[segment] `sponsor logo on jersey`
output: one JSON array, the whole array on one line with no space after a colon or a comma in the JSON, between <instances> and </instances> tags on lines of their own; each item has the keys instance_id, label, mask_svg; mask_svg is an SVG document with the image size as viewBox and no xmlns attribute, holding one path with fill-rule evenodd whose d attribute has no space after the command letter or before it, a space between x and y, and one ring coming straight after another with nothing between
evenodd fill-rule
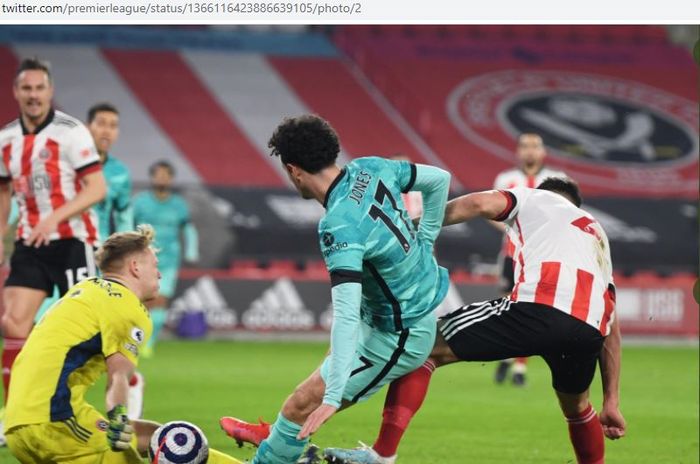
<instances>
[{"instance_id":1,"label":"sponsor logo on jersey","mask_svg":"<svg viewBox=\"0 0 700 464\"><path fill-rule=\"evenodd\" d=\"M333 245L335 241L335 237L331 233L327 232L324 232L322 236L322 241L324 245L324 246L329 247Z\"/></svg>"},{"instance_id":2,"label":"sponsor logo on jersey","mask_svg":"<svg viewBox=\"0 0 700 464\"><path fill-rule=\"evenodd\" d=\"M465 138L486 151L511 162L517 136L524 132L534 132L541 135L554 162L564 168L570 176L582 182L605 187L614 182L615 186L628 191L651 190L660 191L697 190L697 170L689 169L698 159L698 107L696 102L642 83L600 75L554 71L509 70L483 74L463 81L449 95L447 104L450 120Z\"/></svg>"},{"instance_id":3,"label":"sponsor logo on jersey","mask_svg":"<svg viewBox=\"0 0 700 464\"><path fill-rule=\"evenodd\" d=\"M347 242L339 242L341 243L336 243L329 247L323 250L323 254L325 258L326 257L335 252L349 247Z\"/></svg>"},{"instance_id":4,"label":"sponsor logo on jersey","mask_svg":"<svg viewBox=\"0 0 700 464\"><path fill-rule=\"evenodd\" d=\"M327 248L322 251L324 258L328 256L332 253L349 247L347 242L342 242L336 243L335 238L333 234L329 232L324 232L321 238L323 245Z\"/></svg>"}]
</instances>

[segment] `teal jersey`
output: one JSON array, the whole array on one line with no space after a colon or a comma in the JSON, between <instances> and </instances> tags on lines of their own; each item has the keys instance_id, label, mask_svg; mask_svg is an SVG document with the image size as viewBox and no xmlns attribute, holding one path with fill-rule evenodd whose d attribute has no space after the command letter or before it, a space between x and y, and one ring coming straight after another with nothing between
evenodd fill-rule
<instances>
[{"instance_id":1,"label":"teal jersey","mask_svg":"<svg viewBox=\"0 0 700 464\"><path fill-rule=\"evenodd\" d=\"M416 176L416 166L404 161L393 161L376 157L357 158L344 167L327 192L324 203L326 213L319 223L319 235L321 250L334 285L346 282L361 282L362 288L361 317L367 324L381 331L399 331L413 326L436 307L445 297L449 283L447 271L438 265L433 255L433 245L420 237L404 207L401 194L412 189Z\"/></svg>"},{"instance_id":2,"label":"teal jersey","mask_svg":"<svg viewBox=\"0 0 700 464\"><path fill-rule=\"evenodd\" d=\"M111 233L126 230L133 228L130 220L125 222L117 219L116 215L124 216L128 211L130 207L132 188L132 182L130 173L127 167L123 162L112 156L108 156L102 166L103 172L107 185L107 192L104 200L94 206L96 212L99 220L99 236L102 241L106 240Z\"/></svg>"},{"instance_id":3,"label":"teal jersey","mask_svg":"<svg viewBox=\"0 0 700 464\"><path fill-rule=\"evenodd\" d=\"M172 192L169 197L163 201L159 200L151 190L141 192L133 198L134 224L151 224L155 231L155 245L158 251L159 268L179 267L181 258L181 234L184 228L190 221L190 214L188 205L182 196Z\"/></svg>"}]
</instances>

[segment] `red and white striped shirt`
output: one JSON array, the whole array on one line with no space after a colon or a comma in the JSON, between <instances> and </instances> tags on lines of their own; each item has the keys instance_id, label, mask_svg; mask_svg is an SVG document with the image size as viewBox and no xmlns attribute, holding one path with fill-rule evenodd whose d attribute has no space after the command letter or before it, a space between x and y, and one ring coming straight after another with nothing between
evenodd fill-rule
<instances>
[{"instance_id":1,"label":"red and white striped shirt","mask_svg":"<svg viewBox=\"0 0 700 464\"><path fill-rule=\"evenodd\" d=\"M20 212L16 239L27 239L36 225L65 203L73 199L82 188L81 178L87 174L101 170L99 158L91 135L86 127L77 119L59 111L52 110L45 122L32 133L27 131L20 118L0 129L0 148L2 152L2 162L0 166L0 181L11 181ZM59 224L56 231L50 235L50 240L73 238L92 244L98 241L97 217L91 209Z\"/></svg>"},{"instance_id":2,"label":"red and white striped shirt","mask_svg":"<svg viewBox=\"0 0 700 464\"><path fill-rule=\"evenodd\" d=\"M521 168L513 168L499 173L494 182L494 189L499 190L509 189L522 187L531 188L535 188L547 178L552 177L562 178L567 177L564 172L542 167L538 173L534 175L527 175ZM502 252L506 257L513 257L514 247L515 246L506 233L504 240Z\"/></svg>"},{"instance_id":3,"label":"red and white striped shirt","mask_svg":"<svg viewBox=\"0 0 700 464\"><path fill-rule=\"evenodd\" d=\"M607 335L614 317L615 294L609 243L604 230L592 215L577 207L563 196L549 191L524 188L501 190L510 204L497 220L504 220L508 227L506 232L515 245L515 286L509 298L513 301L537 303L554 307L587 323Z\"/></svg>"}]
</instances>

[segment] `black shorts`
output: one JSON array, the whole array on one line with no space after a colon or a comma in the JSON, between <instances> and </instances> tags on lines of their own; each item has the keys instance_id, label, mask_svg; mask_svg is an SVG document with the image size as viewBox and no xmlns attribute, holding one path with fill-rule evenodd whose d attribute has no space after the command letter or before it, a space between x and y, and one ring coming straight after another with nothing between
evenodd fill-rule
<instances>
[{"instance_id":1,"label":"black shorts","mask_svg":"<svg viewBox=\"0 0 700 464\"><path fill-rule=\"evenodd\" d=\"M61 295L65 294L69 288L83 279L96 275L96 270L93 247L77 239L64 239L52 241L47 245L36 248L32 246L27 246L21 241L17 241L10 262L10 272L4 286L27 287L46 291L49 296L53 294L54 286L57 286Z\"/></svg>"},{"instance_id":2,"label":"black shorts","mask_svg":"<svg viewBox=\"0 0 700 464\"><path fill-rule=\"evenodd\" d=\"M588 324L552 307L534 303L512 302L506 298L468 305L442 317L439 322L439 329L443 337L458 358L465 361L492 361L516 357L542 356L549 366L552 374L552 384L555 390L562 393L577 394L587 391L593 379L604 338L600 332Z\"/></svg>"},{"instance_id":3,"label":"black shorts","mask_svg":"<svg viewBox=\"0 0 700 464\"><path fill-rule=\"evenodd\" d=\"M500 277L499 281L500 287L502 294L510 294L512 291L515 284L514 273L514 259L508 256L504 256L501 262L500 271Z\"/></svg>"}]
</instances>

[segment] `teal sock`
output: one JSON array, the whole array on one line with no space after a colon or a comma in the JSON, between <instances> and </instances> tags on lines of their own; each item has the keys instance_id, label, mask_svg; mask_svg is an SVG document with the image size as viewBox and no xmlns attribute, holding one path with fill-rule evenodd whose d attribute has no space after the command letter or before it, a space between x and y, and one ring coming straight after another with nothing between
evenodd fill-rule
<instances>
[{"instance_id":1,"label":"teal sock","mask_svg":"<svg viewBox=\"0 0 700 464\"><path fill-rule=\"evenodd\" d=\"M154 348L155 344L164 325L167 319L167 310L163 308L154 308L150 310L150 315L153 325L153 330L152 335L150 339L147 344L150 349Z\"/></svg>"},{"instance_id":2,"label":"teal sock","mask_svg":"<svg viewBox=\"0 0 700 464\"><path fill-rule=\"evenodd\" d=\"M293 464L298 460L309 440L299 440L296 438L302 427L288 420L280 413L270 432L268 438L261 443L255 456L251 464Z\"/></svg>"}]
</instances>

